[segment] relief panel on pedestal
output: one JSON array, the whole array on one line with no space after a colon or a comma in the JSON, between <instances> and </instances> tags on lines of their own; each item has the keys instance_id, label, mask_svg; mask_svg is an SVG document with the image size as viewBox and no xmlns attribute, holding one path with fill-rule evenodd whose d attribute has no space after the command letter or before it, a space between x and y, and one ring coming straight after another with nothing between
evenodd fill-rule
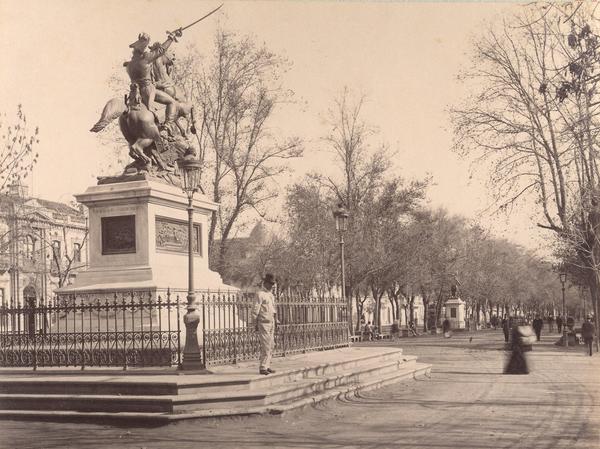
<instances>
[{"instance_id":1,"label":"relief panel on pedestal","mask_svg":"<svg viewBox=\"0 0 600 449\"><path fill-rule=\"evenodd\" d=\"M187 222L163 217L157 217L155 223L155 241L157 250L188 254L188 226ZM192 235L193 253L202 256L201 239L201 224L194 224Z\"/></svg>"}]
</instances>

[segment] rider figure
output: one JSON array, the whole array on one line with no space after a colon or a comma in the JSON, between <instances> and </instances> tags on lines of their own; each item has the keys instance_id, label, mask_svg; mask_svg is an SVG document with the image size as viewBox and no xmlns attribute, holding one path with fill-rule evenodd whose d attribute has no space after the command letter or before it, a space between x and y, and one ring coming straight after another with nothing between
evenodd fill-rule
<instances>
[{"instance_id":1,"label":"rider figure","mask_svg":"<svg viewBox=\"0 0 600 449\"><path fill-rule=\"evenodd\" d=\"M150 51L146 50L150 41L150 36L145 33L140 33L137 41L128 46L134 50L130 61L123 63L132 82L138 86L142 101L150 111L154 112L153 109L154 100L167 106L164 126L169 131L175 119L175 99L163 91L157 91L156 87L152 78L152 70L153 62L165 54L172 42L176 42L177 37L181 37L182 33L180 29L173 33L169 33L168 39L162 44L154 45Z\"/></svg>"},{"instance_id":2,"label":"rider figure","mask_svg":"<svg viewBox=\"0 0 600 449\"><path fill-rule=\"evenodd\" d=\"M152 64L152 78L154 81L156 89L176 100L179 101L175 84L171 76L174 64L173 58L165 52L163 55L155 59ZM156 50L161 48L161 45L158 41L149 46L150 50Z\"/></svg>"}]
</instances>

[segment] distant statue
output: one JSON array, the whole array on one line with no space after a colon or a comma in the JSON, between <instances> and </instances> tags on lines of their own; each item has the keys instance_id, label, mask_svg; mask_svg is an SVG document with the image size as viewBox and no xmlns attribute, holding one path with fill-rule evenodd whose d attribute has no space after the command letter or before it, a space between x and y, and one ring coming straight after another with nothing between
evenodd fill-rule
<instances>
[{"instance_id":1,"label":"distant statue","mask_svg":"<svg viewBox=\"0 0 600 449\"><path fill-rule=\"evenodd\" d=\"M451 297L453 298L457 298L458 296L458 286L460 286L461 285L457 278L457 274L454 274L453 276L453 280L451 286Z\"/></svg>"}]
</instances>

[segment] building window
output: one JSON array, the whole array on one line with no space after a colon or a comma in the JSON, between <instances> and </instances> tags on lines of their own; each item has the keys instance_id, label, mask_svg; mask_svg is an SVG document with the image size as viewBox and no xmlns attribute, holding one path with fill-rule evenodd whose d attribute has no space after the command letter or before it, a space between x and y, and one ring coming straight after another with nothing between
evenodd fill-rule
<instances>
[{"instance_id":1,"label":"building window","mask_svg":"<svg viewBox=\"0 0 600 449\"><path fill-rule=\"evenodd\" d=\"M455 308L451 308L450 311L450 317L452 318L456 318L457 316L457 309Z\"/></svg>"},{"instance_id":2,"label":"building window","mask_svg":"<svg viewBox=\"0 0 600 449\"><path fill-rule=\"evenodd\" d=\"M79 243L74 243L73 246L73 261L76 262L81 262L81 244Z\"/></svg>"},{"instance_id":3,"label":"building window","mask_svg":"<svg viewBox=\"0 0 600 449\"><path fill-rule=\"evenodd\" d=\"M25 257L28 259L34 259L35 251L35 242L36 244L35 238L31 235L27 235L25 239Z\"/></svg>"},{"instance_id":4,"label":"building window","mask_svg":"<svg viewBox=\"0 0 600 449\"><path fill-rule=\"evenodd\" d=\"M59 271L60 267L61 255L61 242L55 239L52 243L52 253L51 272L55 274Z\"/></svg>"}]
</instances>

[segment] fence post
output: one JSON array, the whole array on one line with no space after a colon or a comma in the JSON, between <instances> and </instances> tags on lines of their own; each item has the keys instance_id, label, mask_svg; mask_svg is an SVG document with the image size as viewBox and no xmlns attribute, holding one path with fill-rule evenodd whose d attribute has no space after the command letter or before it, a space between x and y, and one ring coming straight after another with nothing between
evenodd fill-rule
<instances>
[{"instance_id":1,"label":"fence post","mask_svg":"<svg viewBox=\"0 0 600 449\"><path fill-rule=\"evenodd\" d=\"M180 303L179 296L177 293L176 298L176 311L177 333L177 347L178 369L182 369L181 352L181 339L180 318L181 320L180 313ZM169 288L167 295L169 303L171 305L171 293ZM170 316L169 317L170 322Z\"/></svg>"}]
</instances>

